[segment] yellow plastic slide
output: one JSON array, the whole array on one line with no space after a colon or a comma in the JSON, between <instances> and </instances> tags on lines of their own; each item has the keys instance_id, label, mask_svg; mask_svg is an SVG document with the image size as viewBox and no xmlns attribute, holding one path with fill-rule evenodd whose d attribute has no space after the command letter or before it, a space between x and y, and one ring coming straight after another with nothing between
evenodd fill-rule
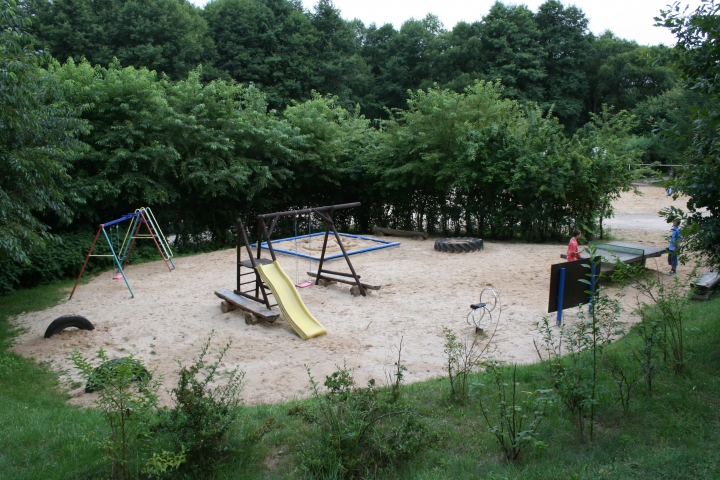
<instances>
[{"instance_id":1,"label":"yellow plastic slide","mask_svg":"<svg viewBox=\"0 0 720 480\"><path fill-rule=\"evenodd\" d=\"M326 329L316 320L308 310L298 293L296 288L290 279L282 269L276 260L275 262L265 265L260 265L256 267L262 280L265 282L272 292L285 318L300 337L306 340L307 339L319 336L327 333Z\"/></svg>"}]
</instances>

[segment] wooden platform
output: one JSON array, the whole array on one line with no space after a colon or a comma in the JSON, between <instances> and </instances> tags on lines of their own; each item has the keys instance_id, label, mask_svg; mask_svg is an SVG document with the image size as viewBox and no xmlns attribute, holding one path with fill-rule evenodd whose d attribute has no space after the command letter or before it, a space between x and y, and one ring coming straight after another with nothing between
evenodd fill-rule
<instances>
[{"instance_id":1,"label":"wooden platform","mask_svg":"<svg viewBox=\"0 0 720 480\"><path fill-rule=\"evenodd\" d=\"M280 314L268 309L260 303L252 301L234 293L231 289L221 289L214 292L216 296L217 296L233 306L248 312L269 322L273 322L278 318Z\"/></svg>"},{"instance_id":2,"label":"wooden platform","mask_svg":"<svg viewBox=\"0 0 720 480\"><path fill-rule=\"evenodd\" d=\"M694 286L699 290L702 291L711 289L720 284L720 274L716 272L708 272L703 274L694 282Z\"/></svg>"},{"instance_id":3,"label":"wooden platform","mask_svg":"<svg viewBox=\"0 0 720 480\"><path fill-rule=\"evenodd\" d=\"M261 259L254 258L256 265L264 265L273 263L272 259L264 258L259 258ZM247 259L248 260L244 260L240 261L240 265L244 267L252 269L253 268L251 260Z\"/></svg>"},{"instance_id":4,"label":"wooden platform","mask_svg":"<svg viewBox=\"0 0 720 480\"><path fill-rule=\"evenodd\" d=\"M352 285L357 285L353 277L347 277L325 273L321 273L323 274L318 278L337 282ZM361 280L360 282L364 288L372 290L379 290L381 287L381 285L367 282ZM316 270L306 272L309 276L317 278L319 276Z\"/></svg>"}]
</instances>

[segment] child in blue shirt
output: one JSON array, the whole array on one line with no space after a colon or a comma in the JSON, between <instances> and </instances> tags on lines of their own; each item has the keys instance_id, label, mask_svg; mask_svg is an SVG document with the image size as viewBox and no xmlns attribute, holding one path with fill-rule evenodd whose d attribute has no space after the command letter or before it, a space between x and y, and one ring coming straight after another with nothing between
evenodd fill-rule
<instances>
[{"instance_id":1,"label":"child in blue shirt","mask_svg":"<svg viewBox=\"0 0 720 480\"><path fill-rule=\"evenodd\" d=\"M676 275L676 270L678 263L678 253L679 243L682 238L680 231L680 219L677 218L673 220L672 225L669 245L668 248L668 264L672 267L668 275Z\"/></svg>"}]
</instances>

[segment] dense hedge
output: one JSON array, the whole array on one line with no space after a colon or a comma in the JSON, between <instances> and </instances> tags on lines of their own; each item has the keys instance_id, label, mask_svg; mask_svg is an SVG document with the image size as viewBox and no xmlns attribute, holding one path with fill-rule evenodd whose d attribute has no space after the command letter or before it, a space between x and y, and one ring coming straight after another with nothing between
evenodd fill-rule
<instances>
[{"instance_id":1,"label":"dense hedge","mask_svg":"<svg viewBox=\"0 0 720 480\"><path fill-rule=\"evenodd\" d=\"M448 234L471 234L489 238L543 241L559 237L578 225L596 233L601 218L610 214L610 200L628 186L633 171L627 168L641 156L628 140L631 119L624 113L604 112L569 138L557 120L533 104L503 98L500 84L477 82L460 94L436 87L412 92L407 110L395 110L392 118L375 126L357 112L341 108L334 97L315 94L311 100L291 105L282 112L268 110L262 90L220 80L203 84L200 70L192 72L186 81L173 82L145 69L123 68L115 62L107 68L71 62L50 65L49 71L69 112L75 110L88 127L78 137L87 146L67 164L68 177L60 185L74 216L69 226L46 218L54 233L93 231L98 224L145 205L152 208L166 234L174 234L176 250L187 252L232 245L236 218L251 219L259 213L355 201L363 207L337 213L339 227L364 232L377 225ZM30 266L11 265L3 276L3 289L74 274L87 248L73 236L66 236L64 242L32 257ZM295 227L289 219L279 226L278 234L291 234ZM63 252L52 267L42 260L58 249ZM309 228L301 218L300 231ZM317 221L311 228L323 228Z\"/></svg>"}]
</instances>

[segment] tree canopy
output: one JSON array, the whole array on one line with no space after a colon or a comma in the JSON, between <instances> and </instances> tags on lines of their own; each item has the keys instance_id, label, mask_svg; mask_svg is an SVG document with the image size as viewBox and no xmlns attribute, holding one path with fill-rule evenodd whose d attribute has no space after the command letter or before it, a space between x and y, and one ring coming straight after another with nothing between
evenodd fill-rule
<instances>
[{"instance_id":1,"label":"tree canopy","mask_svg":"<svg viewBox=\"0 0 720 480\"><path fill-rule=\"evenodd\" d=\"M677 39L673 58L687 89L701 97L705 101L694 104L693 117L692 143L687 164L681 171L677 183L679 190L690 197L687 205L691 213L689 219L695 228L694 246L704 252L715 265L720 264L720 136L720 51L720 5L713 0L703 0L703 4L693 11L681 10L679 3L673 4L670 9L663 11L659 21L676 35ZM678 213L670 211L670 217Z\"/></svg>"},{"instance_id":2,"label":"tree canopy","mask_svg":"<svg viewBox=\"0 0 720 480\"><path fill-rule=\"evenodd\" d=\"M35 49L33 38L28 34L29 20L18 9L14 0L3 0L0 4L0 169L3 173L0 177L0 259L20 261L25 260L29 252L44 245L44 241L50 237L47 217L59 223L70 220L72 213L64 201L68 192L63 190L63 183L70 178L67 171L69 161L81 150L82 145L77 140L77 135L86 129L86 125L73 116L81 106L71 106L64 102L54 79L41 68L50 59L46 54Z\"/></svg>"},{"instance_id":3,"label":"tree canopy","mask_svg":"<svg viewBox=\"0 0 720 480\"><path fill-rule=\"evenodd\" d=\"M438 233L536 241L557 240L579 225L590 235L602 235L602 219L612 214L611 201L628 186L639 161L683 161L691 142L668 134L695 135L696 158L714 158L712 136L714 110L701 110L694 124L686 115L695 105L713 97L712 76L702 77L686 65L685 79L702 78L692 90L679 85L671 63L686 58L665 47L640 46L607 32L597 37L587 31L587 19L579 8L548 0L534 12L525 7L495 3L485 18L446 29L435 16L407 20L399 29L344 20L330 0L320 0L311 12L294 0L214 0L201 10L182 0L25 0L19 3L1 0L3 7L0 132L0 161L7 174L0 181L2 243L0 254L15 262L0 274L0 289L5 290L27 278L19 261L32 257L54 231L80 252L96 224L149 204L181 252L231 245L235 220L266 212L360 200L363 207L338 215L338 226L364 232L378 224ZM33 271L33 278L54 278L73 268L74 257L58 272ZM693 197L699 209L714 201L711 193L699 189ZM708 163L705 179L712 179L712 163Z\"/></svg>"}]
</instances>

